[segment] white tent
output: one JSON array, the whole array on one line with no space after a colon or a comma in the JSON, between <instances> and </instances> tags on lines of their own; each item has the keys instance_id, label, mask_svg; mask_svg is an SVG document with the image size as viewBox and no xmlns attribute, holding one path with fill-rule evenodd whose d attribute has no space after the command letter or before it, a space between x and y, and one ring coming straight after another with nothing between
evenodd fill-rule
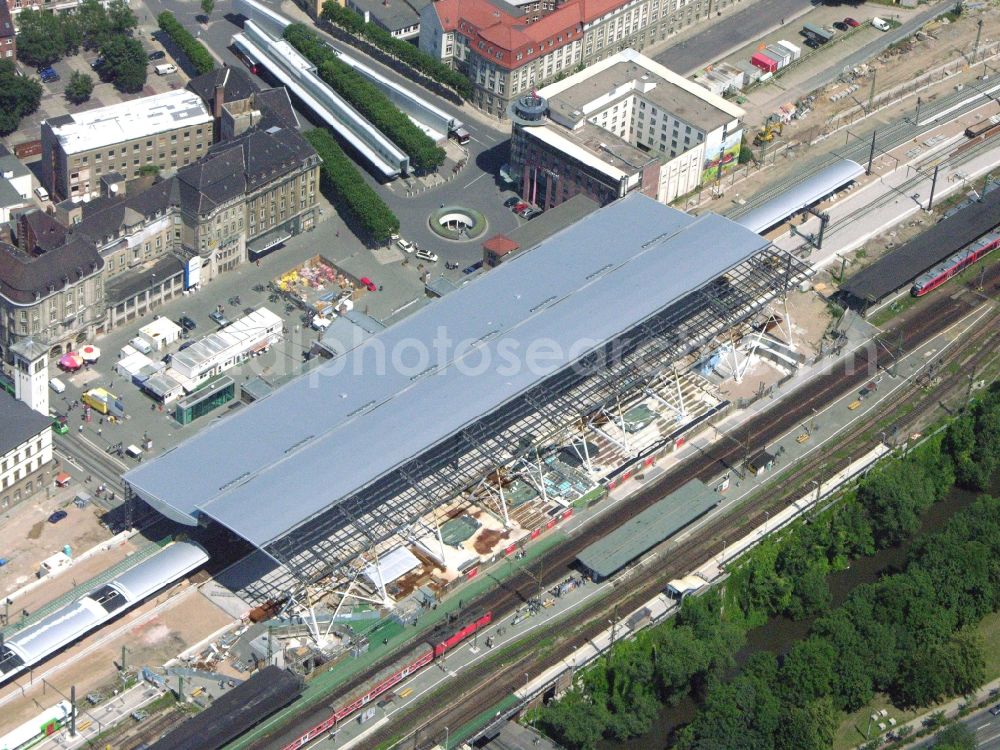
<instances>
[{"instance_id":1,"label":"white tent","mask_svg":"<svg viewBox=\"0 0 1000 750\"><path fill-rule=\"evenodd\" d=\"M367 566L364 570L364 575L377 587L391 583L421 565L420 560L405 547L399 547L386 554L379 556L377 567L374 563Z\"/></svg>"},{"instance_id":2,"label":"white tent","mask_svg":"<svg viewBox=\"0 0 1000 750\"><path fill-rule=\"evenodd\" d=\"M115 367L117 373L122 376L130 379L137 374L145 367L154 365L153 361L143 353L134 351L132 354L125 356L116 362Z\"/></svg>"},{"instance_id":3,"label":"white tent","mask_svg":"<svg viewBox=\"0 0 1000 750\"><path fill-rule=\"evenodd\" d=\"M145 325L139 329L139 334L156 350L160 350L170 345L179 339L182 330L180 326L169 319L165 317L160 317Z\"/></svg>"}]
</instances>

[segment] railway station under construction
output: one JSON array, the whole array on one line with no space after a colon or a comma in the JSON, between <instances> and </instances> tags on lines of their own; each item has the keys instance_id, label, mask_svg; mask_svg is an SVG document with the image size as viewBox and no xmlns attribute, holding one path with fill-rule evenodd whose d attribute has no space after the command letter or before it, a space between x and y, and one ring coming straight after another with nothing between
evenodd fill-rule
<instances>
[{"instance_id":1,"label":"railway station under construction","mask_svg":"<svg viewBox=\"0 0 1000 750\"><path fill-rule=\"evenodd\" d=\"M125 474L130 499L141 498L167 517L186 524L218 523L255 545L273 568L244 587L243 594L253 604L294 596L306 588L341 605L349 598L387 606L412 595L439 596L452 582L475 576L482 564L517 551L521 541L537 536L629 475L679 446L688 432L728 406L715 387L692 368L721 342L761 330L771 317L770 306L811 273L805 265L746 228L713 213L694 217L634 193L589 215L250 406L219 421L171 451Z\"/></svg>"}]
</instances>

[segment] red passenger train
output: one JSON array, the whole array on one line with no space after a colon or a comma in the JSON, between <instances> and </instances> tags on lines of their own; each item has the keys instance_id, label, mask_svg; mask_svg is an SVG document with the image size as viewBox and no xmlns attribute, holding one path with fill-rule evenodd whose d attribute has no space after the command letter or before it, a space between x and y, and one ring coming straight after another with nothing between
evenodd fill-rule
<instances>
[{"instance_id":1,"label":"red passenger train","mask_svg":"<svg viewBox=\"0 0 1000 750\"><path fill-rule=\"evenodd\" d=\"M452 631L446 630L443 637L433 637L427 642L419 645L346 697L330 716L285 746L281 750L297 750L336 726L342 721L433 661L443 656L462 641L491 624L493 617L492 611L471 619L459 629Z\"/></svg>"},{"instance_id":2,"label":"red passenger train","mask_svg":"<svg viewBox=\"0 0 1000 750\"><path fill-rule=\"evenodd\" d=\"M975 263L1000 245L1000 232L993 232L981 238L937 265L918 278L911 289L911 294L918 297L926 294L944 283L962 270Z\"/></svg>"}]
</instances>

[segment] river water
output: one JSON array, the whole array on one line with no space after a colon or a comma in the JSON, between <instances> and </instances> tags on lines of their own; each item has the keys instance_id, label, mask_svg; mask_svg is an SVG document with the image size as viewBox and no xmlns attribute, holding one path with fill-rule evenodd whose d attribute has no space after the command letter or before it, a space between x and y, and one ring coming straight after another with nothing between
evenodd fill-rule
<instances>
[{"instance_id":1,"label":"river water","mask_svg":"<svg viewBox=\"0 0 1000 750\"><path fill-rule=\"evenodd\" d=\"M911 541L905 541L899 545L882 550L871 557L854 559L848 569L832 573L827 579L832 595L832 607L840 606L855 587L873 582L883 575L898 570L905 561ZM774 617L764 625L748 632L745 646L736 654L736 664L742 664L757 651L768 650L780 655L788 651L795 642L806 636L812 624L812 618L796 621L783 617ZM600 750L663 750L670 745L675 729L693 719L697 706L693 700L687 698L675 707L668 707L660 715L648 734L625 741L605 741L599 745ZM972 503L979 494L962 490L956 488L927 511L922 518L920 533L933 531L942 527L953 514ZM994 495L1000 493L1000 477L991 489Z\"/></svg>"}]
</instances>

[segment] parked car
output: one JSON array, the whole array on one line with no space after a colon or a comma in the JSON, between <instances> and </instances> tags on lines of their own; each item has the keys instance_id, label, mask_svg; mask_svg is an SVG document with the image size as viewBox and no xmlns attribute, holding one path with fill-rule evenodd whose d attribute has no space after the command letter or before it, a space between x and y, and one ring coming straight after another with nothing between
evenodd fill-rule
<instances>
[{"instance_id":1,"label":"parked car","mask_svg":"<svg viewBox=\"0 0 1000 750\"><path fill-rule=\"evenodd\" d=\"M165 63L163 64L156 65L154 69L156 74L160 76L164 76L172 74L176 72L177 68L174 64L170 63Z\"/></svg>"},{"instance_id":2,"label":"parked car","mask_svg":"<svg viewBox=\"0 0 1000 750\"><path fill-rule=\"evenodd\" d=\"M544 212L540 209L535 207L531 207L522 213L523 218L530 220L542 214Z\"/></svg>"},{"instance_id":3,"label":"parked car","mask_svg":"<svg viewBox=\"0 0 1000 750\"><path fill-rule=\"evenodd\" d=\"M229 322L222 312L214 311L208 316L221 327L229 325Z\"/></svg>"},{"instance_id":4,"label":"parked car","mask_svg":"<svg viewBox=\"0 0 1000 750\"><path fill-rule=\"evenodd\" d=\"M852 28L858 27L861 25L860 22L850 17L844 19L843 23Z\"/></svg>"},{"instance_id":5,"label":"parked car","mask_svg":"<svg viewBox=\"0 0 1000 750\"><path fill-rule=\"evenodd\" d=\"M46 188L42 186L36 187L34 192L39 199L43 201L47 201L49 199L49 195Z\"/></svg>"},{"instance_id":6,"label":"parked car","mask_svg":"<svg viewBox=\"0 0 1000 750\"><path fill-rule=\"evenodd\" d=\"M832 24L835 29L845 32L849 30L850 26L844 22L838 21Z\"/></svg>"},{"instance_id":7,"label":"parked car","mask_svg":"<svg viewBox=\"0 0 1000 750\"><path fill-rule=\"evenodd\" d=\"M163 59L166 57L166 53L160 50L156 50L148 53L148 60L153 61Z\"/></svg>"},{"instance_id":8,"label":"parked car","mask_svg":"<svg viewBox=\"0 0 1000 750\"><path fill-rule=\"evenodd\" d=\"M103 57L99 57L92 61L90 65L93 70L98 71L106 65L106 61Z\"/></svg>"},{"instance_id":9,"label":"parked car","mask_svg":"<svg viewBox=\"0 0 1000 750\"><path fill-rule=\"evenodd\" d=\"M530 207L529 203L522 201L518 201L513 208L514 213L518 213L525 209Z\"/></svg>"},{"instance_id":10,"label":"parked car","mask_svg":"<svg viewBox=\"0 0 1000 750\"><path fill-rule=\"evenodd\" d=\"M362 285L370 292L377 291L378 287L370 278L366 277L361 277L359 280Z\"/></svg>"},{"instance_id":11,"label":"parked car","mask_svg":"<svg viewBox=\"0 0 1000 750\"><path fill-rule=\"evenodd\" d=\"M416 258L427 261L432 262L438 262L438 255L430 251L422 249L417 249L415 255Z\"/></svg>"},{"instance_id":12,"label":"parked car","mask_svg":"<svg viewBox=\"0 0 1000 750\"><path fill-rule=\"evenodd\" d=\"M483 265L483 261L481 260L463 269L463 274L469 275L481 269Z\"/></svg>"},{"instance_id":13,"label":"parked car","mask_svg":"<svg viewBox=\"0 0 1000 750\"><path fill-rule=\"evenodd\" d=\"M522 208L515 209L515 213L523 218L527 218L527 214L533 211L538 210L529 204L525 204Z\"/></svg>"},{"instance_id":14,"label":"parked car","mask_svg":"<svg viewBox=\"0 0 1000 750\"><path fill-rule=\"evenodd\" d=\"M505 208L511 209L515 207L520 201L517 196L512 196L505 200L503 204Z\"/></svg>"},{"instance_id":15,"label":"parked car","mask_svg":"<svg viewBox=\"0 0 1000 750\"><path fill-rule=\"evenodd\" d=\"M182 315L178 321L179 323L185 330L190 331L196 329L197 325L195 321L190 317L186 315Z\"/></svg>"},{"instance_id":16,"label":"parked car","mask_svg":"<svg viewBox=\"0 0 1000 750\"><path fill-rule=\"evenodd\" d=\"M989 709L989 713L993 716L996 717L1000 716L1000 704L998 704Z\"/></svg>"},{"instance_id":17,"label":"parked car","mask_svg":"<svg viewBox=\"0 0 1000 750\"><path fill-rule=\"evenodd\" d=\"M60 77L56 71L50 66L46 66L38 69L40 70L38 71L42 81L47 83L56 81L60 79Z\"/></svg>"},{"instance_id":18,"label":"parked car","mask_svg":"<svg viewBox=\"0 0 1000 750\"><path fill-rule=\"evenodd\" d=\"M194 341L187 341L183 343L179 347L178 351L182 351L192 346L197 342Z\"/></svg>"},{"instance_id":19,"label":"parked car","mask_svg":"<svg viewBox=\"0 0 1000 750\"><path fill-rule=\"evenodd\" d=\"M412 242L403 238L401 238L396 241L396 245L407 254L413 253L416 248L416 244Z\"/></svg>"},{"instance_id":20,"label":"parked car","mask_svg":"<svg viewBox=\"0 0 1000 750\"><path fill-rule=\"evenodd\" d=\"M804 38L804 44L810 48L815 50L821 46L819 42L812 38Z\"/></svg>"},{"instance_id":21,"label":"parked car","mask_svg":"<svg viewBox=\"0 0 1000 750\"><path fill-rule=\"evenodd\" d=\"M67 512L63 510L57 510L48 517L48 521L53 524L57 523L64 519L68 516Z\"/></svg>"}]
</instances>

